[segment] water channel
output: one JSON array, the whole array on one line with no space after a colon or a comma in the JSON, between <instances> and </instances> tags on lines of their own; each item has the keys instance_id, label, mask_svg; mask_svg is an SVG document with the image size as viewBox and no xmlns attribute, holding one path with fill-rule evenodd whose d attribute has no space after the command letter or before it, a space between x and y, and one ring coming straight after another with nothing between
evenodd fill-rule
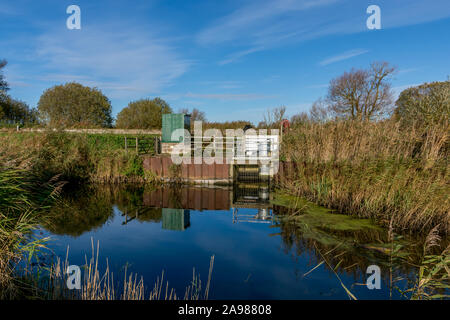
<instances>
[{"instance_id":1,"label":"water channel","mask_svg":"<svg viewBox=\"0 0 450 320\"><path fill-rule=\"evenodd\" d=\"M218 187L214 188L183 186L157 188L153 187L99 186L72 191L65 194L61 202L52 209L50 221L43 224L41 234L52 237L48 245L54 254L64 259L68 247L70 264L84 265L86 256L91 256L91 240L100 245L100 261L108 261L111 271L120 275L125 270L142 275L147 287L151 288L163 269L170 286L182 293L192 277L193 267L206 282L211 255L215 257L210 293L210 299L349 299L340 281L359 299L397 299L401 297L394 285L405 286L406 280L392 285L392 272L394 276L410 277L415 271L408 265L394 261L383 244L388 242L387 231L366 220L353 219L310 204L300 219L279 219L292 213L284 198L270 192L268 186L256 184L243 184L232 187ZM367 266L376 264L381 268L381 289L369 290L365 284L368 276L366 272ZM324 256L327 262L310 271L322 261Z\"/></svg>"}]
</instances>

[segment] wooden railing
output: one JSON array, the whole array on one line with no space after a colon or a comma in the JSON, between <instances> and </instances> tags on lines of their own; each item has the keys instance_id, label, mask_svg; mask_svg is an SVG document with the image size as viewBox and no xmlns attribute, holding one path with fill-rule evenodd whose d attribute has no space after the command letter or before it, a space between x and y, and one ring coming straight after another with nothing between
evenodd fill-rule
<instances>
[{"instance_id":1,"label":"wooden railing","mask_svg":"<svg viewBox=\"0 0 450 320\"><path fill-rule=\"evenodd\" d=\"M134 150L138 154L148 154L152 155L159 154L161 146L160 139L159 137L130 137L124 136L124 145L125 151Z\"/></svg>"}]
</instances>

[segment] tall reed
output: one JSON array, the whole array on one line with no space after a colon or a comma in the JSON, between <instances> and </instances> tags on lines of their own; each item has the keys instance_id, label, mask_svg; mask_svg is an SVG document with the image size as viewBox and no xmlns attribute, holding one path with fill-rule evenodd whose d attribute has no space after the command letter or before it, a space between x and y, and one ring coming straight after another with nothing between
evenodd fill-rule
<instances>
[{"instance_id":1,"label":"tall reed","mask_svg":"<svg viewBox=\"0 0 450 320\"><path fill-rule=\"evenodd\" d=\"M27 133L29 132L0 134L0 154L5 156L13 167L24 167L29 168L44 181L59 173L62 180L69 181L73 183L93 182L106 183L137 182L142 183L154 181L143 169L142 160L137 154L134 148L124 150L124 136L57 132ZM154 136L149 136L147 140L154 141ZM154 152L152 144L148 152Z\"/></svg>"},{"instance_id":2,"label":"tall reed","mask_svg":"<svg viewBox=\"0 0 450 320\"><path fill-rule=\"evenodd\" d=\"M185 289L183 296L179 296L174 288L169 287L169 282L164 279L165 274L163 270L161 276L157 278L152 288L148 292L146 289L144 279L136 274L128 273L126 267L121 285L110 268L108 260L106 260L106 267L104 272L99 272L99 241L94 248L94 243L91 238L92 254L89 260L86 258L85 265L82 267L84 271L80 290L73 289L69 290L66 285L68 278L66 271L69 264L68 258L69 250L68 247L65 261L63 262L58 258L54 265L50 268L48 282L43 286L37 286L36 295L48 299L103 300L174 300L182 299L185 300L195 300L208 299L211 284L212 274L214 263L214 256L211 256L208 277L204 288L199 274L197 274L193 268L193 277L189 284Z\"/></svg>"},{"instance_id":3,"label":"tall reed","mask_svg":"<svg viewBox=\"0 0 450 320\"><path fill-rule=\"evenodd\" d=\"M392 220L396 230L420 232L427 232L439 224L441 233L448 234L450 230L450 208L448 196L449 184L449 156L448 125L441 125L425 128L414 127L402 128L399 123L390 120L379 122L332 121L325 123L307 123L292 129L283 137L281 157L290 165L284 165L278 181L278 186L293 194L302 196L321 205L336 209L344 213L376 219L379 223L387 225Z\"/></svg>"},{"instance_id":4,"label":"tall reed","mask_svg":"<svg viewBox=\"0 0 450 320\"><path fill-rule=\"evenodd\" d=\"M15 275L17 267L22 260L27 259L30 261L35 254L44 247L45 239L34 237L33 232L36 228L39 219L42 219L42 215L61 187L53 180L43 184L37 181L28 171L8 168L0 165L0 297L15 297L21 294L20 290L17 284Z\"/></svg>"}]
</instances>

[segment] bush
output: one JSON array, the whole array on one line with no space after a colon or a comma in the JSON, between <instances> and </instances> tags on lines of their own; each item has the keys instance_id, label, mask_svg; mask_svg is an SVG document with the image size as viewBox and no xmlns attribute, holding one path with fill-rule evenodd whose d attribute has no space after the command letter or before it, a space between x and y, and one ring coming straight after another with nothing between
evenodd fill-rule
<instances>
[{"instance_id":1,"label":"bush","mask_svg":"<svg viewBox=\"0 0 450 320\"><path fill-rule=\"evenodd\" d=\"M406 127L415 124L422 126L431 126L435 124L448 124L448 121L450 113L450 81L443 82L426 83L416 87L409 88L401 92L401 93L396 103L397 107L395 111L395 115Z\"/></svg>"},{"instance_id":2,"label":"bush","mask_svg":"<svg viewBox=\"0 0 450 320\"><path fill-rule=\"evenodd\" d=\"M103 95L101 91L96 88L85 87L78 83L73 82L62 85L55 86L45 91L42 95L38 103L38 110L43 121L51 126L61 127L111 127L112 123L111 108L111 104L107 97Z\"/></svg>"},{"instance_id":3,"label":"bush","mask_svg":"<svg viewBox=\"0 0 450 320\"><path fill-rule=\"evenodd\" d=\"M163 100L159 98L156 98L152 100L148 99L144 99L132 102L119 113L117 117L116 126L117 128L130 129L161 129L162 125L162 114L173 112L168 104Z\"/></svg>"}]
</instances>

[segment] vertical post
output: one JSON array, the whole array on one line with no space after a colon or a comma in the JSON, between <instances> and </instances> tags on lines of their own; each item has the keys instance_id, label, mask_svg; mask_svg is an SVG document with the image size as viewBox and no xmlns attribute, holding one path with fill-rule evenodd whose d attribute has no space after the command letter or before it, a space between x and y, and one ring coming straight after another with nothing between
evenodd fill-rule
<instances>
[{"instance_id":1,"label":"vertical post","mask_svg":"<svg viewBox=\"0 0 450 320\"><path fill-rule=\"evenodd\" d=\"M283 124L281 121L280 130L280 146L282 141L283 135Z\"/></svg>"},{"instance_id":2,"label":"vertical post","mask_svg":"<svg viewBox=\"0 0 450 320\"><path fill-rule=\"evenodd\" d=\"M161 154L162 148L161 138L158 136L157 138L156 136L157 142L157 153L160 154Z\"/></svg>"},{"instance_id":3,"label":"vertical post","mask_svg":"<svg viewBox=\"0 0 450 320\"><path fill-rule=\"evenodd\" d=\"M127 138L125 135L125 150L127 153Z\"/></svg>"},{"instance_id":4,"label":"vertical post","mask_svg":"<svg viewBox=\"0 0 450 320\"><path fill-rule=\"evenodd\" d=\"M158 155L158 138L159 137L155 136L154 141L154 149L155 155Z\"/></svg>"},{"instance_id":5,"label":"vertical post","mask_svg":"<svg viewBox=\"0 0 450 320\"><path fill-rule=\"evenodd\" d=\"M136 137L136 153L138 154L139 153L138 144L138 137Z\"/></svg>"}]
</instances>

